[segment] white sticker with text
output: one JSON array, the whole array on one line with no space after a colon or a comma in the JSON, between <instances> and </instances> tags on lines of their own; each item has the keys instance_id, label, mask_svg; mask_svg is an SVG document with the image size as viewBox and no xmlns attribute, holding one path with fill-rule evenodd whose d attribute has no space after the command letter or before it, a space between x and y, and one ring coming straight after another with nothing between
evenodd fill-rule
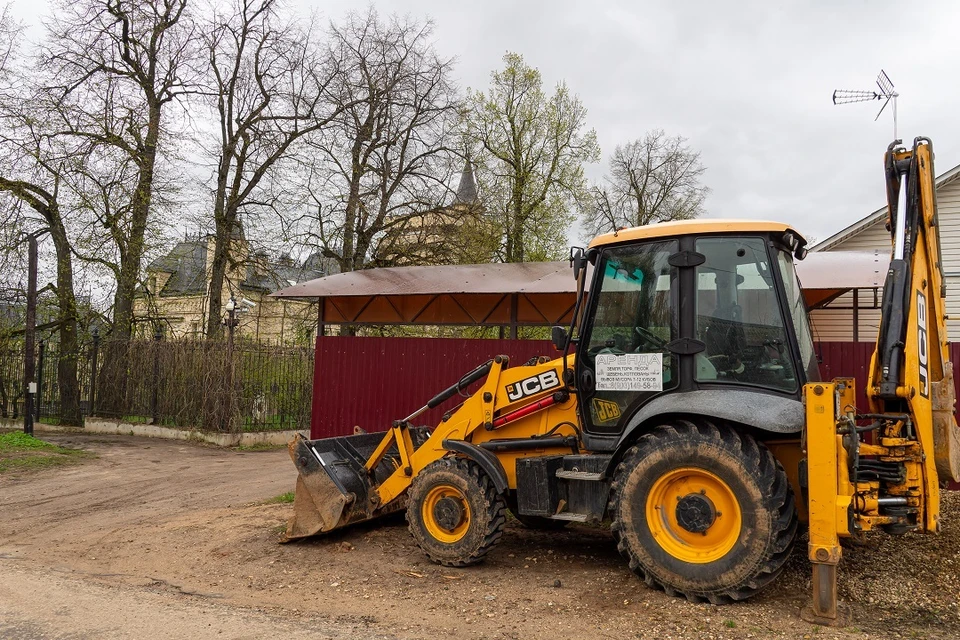
<instances>
[{"instance_id":1,"label":"white sticker with text","mask_svg":"<svg viewBox=\"0 0 960 640\"><path fill-rule=\"evenodd\" d=\"M663 387L662 368L662 353L636 354L597 354L596 361L596 390L601 391L639 391L643 392L662 391Z\"/></svg>"}]
</instances>

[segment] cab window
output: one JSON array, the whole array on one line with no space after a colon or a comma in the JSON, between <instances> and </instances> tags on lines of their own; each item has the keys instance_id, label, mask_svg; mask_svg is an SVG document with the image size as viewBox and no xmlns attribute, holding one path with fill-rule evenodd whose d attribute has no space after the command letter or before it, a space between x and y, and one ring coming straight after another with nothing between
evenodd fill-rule
<instances>
[{"instance_id":1,"label":"cab window","mask_svg":"<svg viewBox=\"0 0 960 640\"><path fill-rule=\"evenodd\" d=\"M777 295L774 275L763 238L755 237L713 237L698 239L695 250L706 257L705 262L697 267L696 280L697 288L696 303L697 335L706 347L702 356L697 358L696 379L701 382L750 384L790 392L798 390L798 383L786 333L784 319Z\"/></svg>"}]
</instances>

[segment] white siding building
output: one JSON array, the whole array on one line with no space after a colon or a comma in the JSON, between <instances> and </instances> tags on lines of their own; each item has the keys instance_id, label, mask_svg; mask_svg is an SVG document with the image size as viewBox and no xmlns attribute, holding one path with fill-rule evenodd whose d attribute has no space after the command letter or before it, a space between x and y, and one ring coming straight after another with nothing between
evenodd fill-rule
<instances>
[{"instance_id":1,"label":"white siding building","mask_svg":"<svg viewBox=\"0 0 960 640\"><path fill-rule=\"evenodd\" d=\"M815 341L875 341L879 328L881 288L853 290L810 312ZM947 289L948 336L952 342L960 340L960 165L936 178L936 189L944 272ZM853 252L876 252L881 263L888 263L891 250L891 235L884 229L888 211L885 206L812 247L810 251Z\"/></svg>"}]
</instances>

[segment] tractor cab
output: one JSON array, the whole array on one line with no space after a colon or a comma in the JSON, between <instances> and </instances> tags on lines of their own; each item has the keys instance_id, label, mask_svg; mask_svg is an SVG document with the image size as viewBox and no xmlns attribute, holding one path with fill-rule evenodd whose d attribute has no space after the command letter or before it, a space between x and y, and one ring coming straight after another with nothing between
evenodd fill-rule
<instances>
[{"instance_id":1,"label":"tractor cab","mask_svg":"<svg viewBox=\"0 0 960 640\"><path fill-rule=\"evenodd\" d=\"M588 297L581 286L581 317L576 345L576 382L585 432L603 438L623 434L645 406L675 395L669 405L679 407L684 399L704 401L708 395L724 402L737 401L747 394L759 404L799 404L804 383L820 379L806 310L792 260L805 256L804 239L786 225L751 221L685 221L637 228L597 237L579 260L594 265ZM803 421L799 419L787 429L799 431ZM745 394L727 395L731 388L742 390Z\"/></svg>"}]
</instances>

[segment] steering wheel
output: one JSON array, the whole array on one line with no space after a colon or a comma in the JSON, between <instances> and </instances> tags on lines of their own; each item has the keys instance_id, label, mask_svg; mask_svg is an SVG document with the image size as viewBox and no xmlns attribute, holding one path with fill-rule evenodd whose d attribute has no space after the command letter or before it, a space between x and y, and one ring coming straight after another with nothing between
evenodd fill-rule
<instances>
[{"instance_id":1,"label":"steering wheel","mask_svg":"<svg viewBox=\"0 0 960 640\"><path fill-rule=\"evenodd\" d=\"M635 331L642 339L655 348L660 349L664 348L667 344L667 342L655 334L644 327L636 326Z\"/></svg>"}]
</instances>

